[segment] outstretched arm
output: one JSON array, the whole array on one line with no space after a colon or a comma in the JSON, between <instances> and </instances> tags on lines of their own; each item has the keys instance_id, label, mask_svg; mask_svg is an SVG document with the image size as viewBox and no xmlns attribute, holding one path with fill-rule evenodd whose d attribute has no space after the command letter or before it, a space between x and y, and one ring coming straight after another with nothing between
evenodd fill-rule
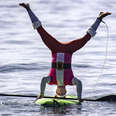
<instances>
[{"instance_id":1,"label":"outstretched arm","mask_svg":"<svg viewBox=\"0 0 116 116\"><path fill-rule=\"evenodd\" d=\"M25 8L27 11L29 15L34 28L35 30L36 28L41 37L43 41L50 50L51 48L51 51L54 51L54 48L57 52L58 50L61 45L59 41L58 41L47 32L46 32L44 28L42 27L41 22L35 15L30 8L29 4L21 3L19 5Z\"/></svg>"},{"instance_id":2,"label":"outstretched arm","mask_svg":"<svg viewBox=\"0 0 116 116\"><path fill-rule=\"evenodd\" d=\"M89 41L91 37L95 36L96 32L97 29L101 22L103 18L109 15L111 15L111 13L107 12L100 12L100 13L96 20L93 24L88 30L86 35L83 37L79 39L72 41L68 43L67 44L67 48L68 46L71 52L75 52L77 50L81 48Z\"/></svg>"}]
</instances>

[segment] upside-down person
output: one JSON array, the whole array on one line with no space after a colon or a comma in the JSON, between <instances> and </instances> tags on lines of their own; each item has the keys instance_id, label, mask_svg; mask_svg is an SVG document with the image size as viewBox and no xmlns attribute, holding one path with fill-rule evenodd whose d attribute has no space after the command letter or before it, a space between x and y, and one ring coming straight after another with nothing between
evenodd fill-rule
<instances>
[{"instance_id":1,"label":"upside-down person","mask_svg":"<svg viewBox=\"0 0 116 116\"><path fill-rule=\"evenodd\" d=\"M50 72L48 75L48 76L42 78L41 84L40 87L40 95L37 97L38 99L44 97L44 93L46 85L46 83L50 84L50 85L54 84L57 85L56 94L55 96L59 97L60 96L65 97L66 93L66 85L76 85L77 96L79 101L81 102L82 90L82 82L74 76L72 71L71 64L72 54L84 46L90 39L92 37L96 34L96 31L103 18L112 13L106 12L100 12L100 13L96 20L93 24L88 30L87 32L82 38L76 39L75 40L64 43L58 41L48 33L46 31L42 26L41 22L35 15L30 8L29 4L21 3L20 2L20 6L24 7L27 11L29 15L33 25L34 29L38 30L37 31L40 35L42 39L45 44L51 51L52 57L52 61L51 65Z\"/></svg>"}]
</instances>

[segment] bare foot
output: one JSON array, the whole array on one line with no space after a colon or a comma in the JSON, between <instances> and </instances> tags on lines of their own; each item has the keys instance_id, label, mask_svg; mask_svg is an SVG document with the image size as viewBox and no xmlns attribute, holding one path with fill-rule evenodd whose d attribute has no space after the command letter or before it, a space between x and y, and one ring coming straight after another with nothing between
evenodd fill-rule
<instances>
[{"instance_id":1,"label":"bare foot","mask_svg":"<svg viewBox=\"0 0 116 116\"><path fill-rule=\"evenodd\" d=\"M100 12L99 16L97 17L102 20L103 18L109 15L111 15L111 13L109 12Z\"/></svg>"},{"instance_id":2,"label":"bare foot","mask_svg":"<svg viewBox=\"0 0 116 116\"><path fill-rule=\"evenodd\" d=\"M30 9L30 8L29 4L21 3L19 5L27 9L27 10Z\"/></svg>"}]
</instances>

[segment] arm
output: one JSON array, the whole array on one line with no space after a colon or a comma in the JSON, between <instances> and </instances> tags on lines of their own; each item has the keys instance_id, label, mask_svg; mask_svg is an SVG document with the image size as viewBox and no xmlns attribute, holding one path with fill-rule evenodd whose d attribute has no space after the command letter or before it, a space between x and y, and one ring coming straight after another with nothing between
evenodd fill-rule
<instances>
[{"instance_id":1,"label":"arm","mask_svg":"<svg viewBox=\"0 0 116 116\"><path fill-rule=\"evenodd\" d=\"M68 46L71 53L72 51L72 53L76 51L77 50L78 50L84 46L90 39L91 37L95 36L96 32L96 31L102 20L102 19L108 15L112 14L108 12L103 13L105 12L100 12L100 13L96 20L93 24L88 30L86 35L83 37L79 39L77 39L66 44L67 46L67 48Z\"/></svg>"},{"instance_id":2,"label":"arm","mask_svg":"<svg viewBox=\"0 0 116 116\"><path fill-rule=\"evenodd\" d=\"M50 82L50 77L49 76L47 77L43 77L41 81L40 90L40 94L41 95L37 96L37 99L44 97L45 90L46 86L47 85L45 84Z\"/></svg>"}]
</instances>

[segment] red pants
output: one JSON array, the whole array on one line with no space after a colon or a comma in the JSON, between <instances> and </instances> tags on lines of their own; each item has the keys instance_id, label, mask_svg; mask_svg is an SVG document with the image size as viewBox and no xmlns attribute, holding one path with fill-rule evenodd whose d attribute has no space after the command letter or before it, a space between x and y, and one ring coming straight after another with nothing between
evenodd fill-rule
<instances>
[{"instance_id":1,"label":"red pants","mask_svg":"<svg viewBox=\"0 0 116 116\"><path fill-rule=\"evenodd\" d=\"M69 42L63 43L56 40L56 39L46 32L42 26L40 26L37 30L41 37L43 41L46 45L52 52L53 53L63 52L64 53L71 53L71 54L76 51L83 47L87 42L89 40L90 40L91 37L89 33L88 33L83 37L79 39L74 40Z\"/></svg>"}]
</instances>

